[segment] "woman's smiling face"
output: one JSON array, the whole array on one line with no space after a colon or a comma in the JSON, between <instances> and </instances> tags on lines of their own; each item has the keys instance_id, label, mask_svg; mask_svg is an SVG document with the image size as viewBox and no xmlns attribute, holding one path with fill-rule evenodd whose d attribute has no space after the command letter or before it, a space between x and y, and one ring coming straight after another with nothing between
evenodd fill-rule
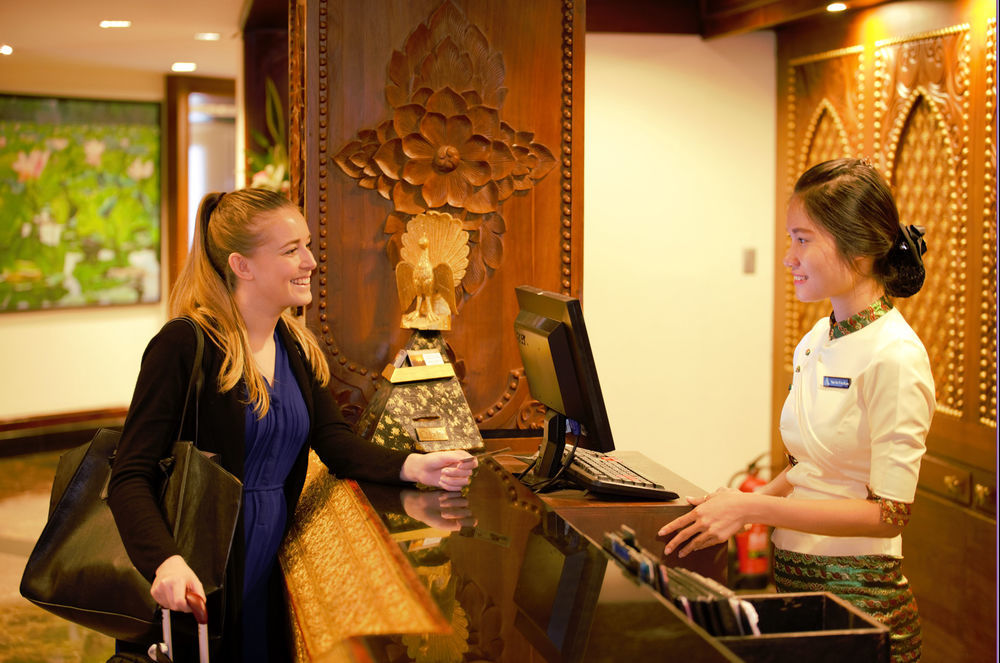
<instances>
[{"instance_id":1,"label":"woman's smiling face","mask_svg":"<svg viewBox=\"0 0 1000 663\"><path fill-rule=\"evenodd\" d=\"M800 200L794 197L789 205L786 223L786 229L791 241L782 263L791 273L797 299L803 302L815 302L831 299L837 319L843 319L839 304L846 304L847 318L872 302L864 302L855 310L853 300L857 295L858 280L864 278L846 262L837 249L833 236L815 223L808 215Z\"/></svg>"},{"instance_id":2,"label":"woman's smiling face","mask_svg":"<svg viewBox=\"0 0 1000 663\"><path fill-rule=\"evenodd\" d=\"M312 297L310 276L317 264L310 248L311 237L305 219L296 208L287 207L264 214L259 221L259 237L261 242L246 259L253 276L253 280L242 282L258 308L271 308L279 312L289 307L304 306L311 302Z\"/></svg>"}]
</instances>

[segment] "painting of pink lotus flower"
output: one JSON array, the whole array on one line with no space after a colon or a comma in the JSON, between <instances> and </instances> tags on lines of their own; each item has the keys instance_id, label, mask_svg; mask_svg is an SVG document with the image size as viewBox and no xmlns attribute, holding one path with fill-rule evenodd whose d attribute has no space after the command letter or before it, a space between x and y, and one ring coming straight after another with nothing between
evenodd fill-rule
<instances>
[{"instance_id":1,"label":"painting of pink lotus flower","mask_svg":"<svg viewBox=\"0 0 1000 663\"><path fill-rule=\"evenodd\" d=\"M160 152L160 107L159 103L58 98L0 94L0 312L148 303L161 300L160 259L161 219Z\"/></svg>"}]
</instances>

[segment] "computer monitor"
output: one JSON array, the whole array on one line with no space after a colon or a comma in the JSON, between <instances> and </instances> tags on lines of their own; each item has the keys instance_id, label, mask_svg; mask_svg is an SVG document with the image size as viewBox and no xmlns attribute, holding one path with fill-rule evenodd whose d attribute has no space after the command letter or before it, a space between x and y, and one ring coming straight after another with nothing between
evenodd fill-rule
<instances>
[{"instance_id":1,"label":"computer monitor","mask_svg":"<svg viewBox=\"0 0 1000 663\"><path fill-rule=\"evenodd\" d=\"M519 312L513 325L531 395L547 408L541 458L535 474L545 479L554 476L561 467L568 419L581 425L581 447L603 452L613 451L615 447L580 302L576 298L527 286L518 286L516 290Z\"/></svg>"}]
</instances>

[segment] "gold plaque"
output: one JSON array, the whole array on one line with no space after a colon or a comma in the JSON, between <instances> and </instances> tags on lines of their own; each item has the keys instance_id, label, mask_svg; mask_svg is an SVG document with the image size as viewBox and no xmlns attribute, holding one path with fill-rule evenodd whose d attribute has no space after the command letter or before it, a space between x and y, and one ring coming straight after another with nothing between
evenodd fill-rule
<instances>
[{"instance_id":1,"label":"gold plaque","mask_svg":"<svg viewBox=\"0 0 1000 663\"><path fill-rule=\"evenodd\" d=\"M440 426L435 427L427 426L422 427L415 427L415 431L417 435L418 440L422 442L433 441L448 441L448 436L446 427Z\"/></svg>"}]
</instances>

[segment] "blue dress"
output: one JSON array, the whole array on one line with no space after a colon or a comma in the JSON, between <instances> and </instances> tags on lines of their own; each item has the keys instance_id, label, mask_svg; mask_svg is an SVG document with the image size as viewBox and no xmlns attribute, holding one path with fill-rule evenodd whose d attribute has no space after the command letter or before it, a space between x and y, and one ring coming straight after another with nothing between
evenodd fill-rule
<instances>
[{"instance_id":1,"label":"blue dress","mask_svg":"<svg viewBox=\"0 0 1000 663\"><path fill-rule=\"evenodd\" d=\"M246 408L246 441L243 498L244 508L244 528L246 548L243 595L243 661L268 661L268 585L286 525L286 502L284 484L295 461L307 439L309 428L309 416L304 399L290 367L286 350L275 331L275 367L273 384L269 385L270 409L264 418L259 420L252 406Z\"/></svg>"}]
</instances>

